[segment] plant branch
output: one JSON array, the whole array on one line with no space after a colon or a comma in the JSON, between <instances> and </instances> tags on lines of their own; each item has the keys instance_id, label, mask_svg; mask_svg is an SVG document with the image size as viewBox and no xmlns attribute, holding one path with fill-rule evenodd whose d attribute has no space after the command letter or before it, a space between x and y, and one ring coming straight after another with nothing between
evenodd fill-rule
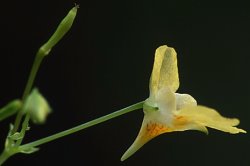
<instances>
[{"instance_id":1,"label":"plant branch","mask_svg":"<svg viewBox=\"0 0 250 166\"><path fill-rule=\"evenodd\" d=\"M72 134L79 131L90 127L98 124L109 120L127 113L131 112L135 110L141 109L143 106L144 101L142 101L125 108L109 114L93 120L80 125L72 128L55 134L38 140L30 143L25 144L20 146L20 150L29 148L30 147L34 147L50 142L62 137Z\"/></svg>"}]
</instances>

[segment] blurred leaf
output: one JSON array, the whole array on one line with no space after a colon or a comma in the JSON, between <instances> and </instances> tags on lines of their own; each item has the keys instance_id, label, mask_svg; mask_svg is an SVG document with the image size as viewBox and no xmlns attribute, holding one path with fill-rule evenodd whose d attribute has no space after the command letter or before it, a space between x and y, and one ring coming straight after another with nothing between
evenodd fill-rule
<instances>
[{"instance_id":1,"label":"blurred leaf","mask_svg":"<svg viewBox=\"0 0 250 166\"><path fill-rule=\"evenodd\" d=\"M19 110L21 109L22 105L22 104L21 100L17 99L14 100L10 102L2 108L0 110L0 121L1 121L13 115Z\"/></svg>"}]
</instances>

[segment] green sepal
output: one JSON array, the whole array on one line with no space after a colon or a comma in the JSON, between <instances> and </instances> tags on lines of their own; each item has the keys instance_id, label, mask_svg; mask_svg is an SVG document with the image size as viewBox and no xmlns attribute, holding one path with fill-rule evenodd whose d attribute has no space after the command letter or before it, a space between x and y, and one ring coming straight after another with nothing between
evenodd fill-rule
<instances>
[{"instance_id":1,"label":"green sepal","mask_svg":"<svg viewBox=\"0 0 250 166\"><path fill-rule=\"evenodd\" d=\"M19 140L23 138L22 134L18 132L17 132L13 134L8 136L8 138L14 141L15 141Z\"/></svg>"},{"instance_id":2,"label":"green sepal","mask_svg":"<svg viewBox=\"0 0 250 166\"><path fill-rule=\"evenodd\" d=\"M143 110L147 112L156 111L160 110L159 109L155 104L154 106L154 102L153 104L150 99L146 99L143 105Z\"/></svg>"}]
</instances>

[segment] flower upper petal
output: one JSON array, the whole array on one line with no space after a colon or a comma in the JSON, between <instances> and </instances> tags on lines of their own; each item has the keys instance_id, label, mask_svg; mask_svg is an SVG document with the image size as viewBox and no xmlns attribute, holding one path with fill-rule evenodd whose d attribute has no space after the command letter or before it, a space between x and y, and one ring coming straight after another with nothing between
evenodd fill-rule
<instances>
[{"instance_id":1,"label":"flower upper petal","mask_svg":"<svg viewBox=\"0 0 250 166\"><path fill-rule=\"evenodd\" d=\"M174 49L165 45L161 46L156 49L154 63L150 81L150 96L154 96L156 95L158 90L165 87L169 87L170 88L172 92L176 92L179 86L179 80L177 62L177 54Z\"/></svg>"}]
</instances>

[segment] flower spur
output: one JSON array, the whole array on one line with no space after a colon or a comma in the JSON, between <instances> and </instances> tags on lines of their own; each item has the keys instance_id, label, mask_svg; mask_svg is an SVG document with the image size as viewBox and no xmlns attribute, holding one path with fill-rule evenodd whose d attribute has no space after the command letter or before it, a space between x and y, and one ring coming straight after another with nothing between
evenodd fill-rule
<instances>
[{"instance_id":1,"label":"flower spur","mask_svg":"<svg viewBox=\"0 0 250 166\"><path fill-rule=\"evenodd\" d=\"M197 130L208 133L207 127L208 127L233 134L241 133L245 133L247 132L234 126L239 125L239 120L235 118L226 118L222 116L215 110L204 106L198 105L195 99L191 95L175 93L179 86L179 80L177 62L177 55L174 49L165 45L156 49L154 63L149 85L150 95L148 99L146 99L143 107L144 117L141 128L137 137L134 142L122 156L121 161L125 160L132 155L146 143L155 137L161 134L174 131Z\"/></svg>"}]
</instances>

